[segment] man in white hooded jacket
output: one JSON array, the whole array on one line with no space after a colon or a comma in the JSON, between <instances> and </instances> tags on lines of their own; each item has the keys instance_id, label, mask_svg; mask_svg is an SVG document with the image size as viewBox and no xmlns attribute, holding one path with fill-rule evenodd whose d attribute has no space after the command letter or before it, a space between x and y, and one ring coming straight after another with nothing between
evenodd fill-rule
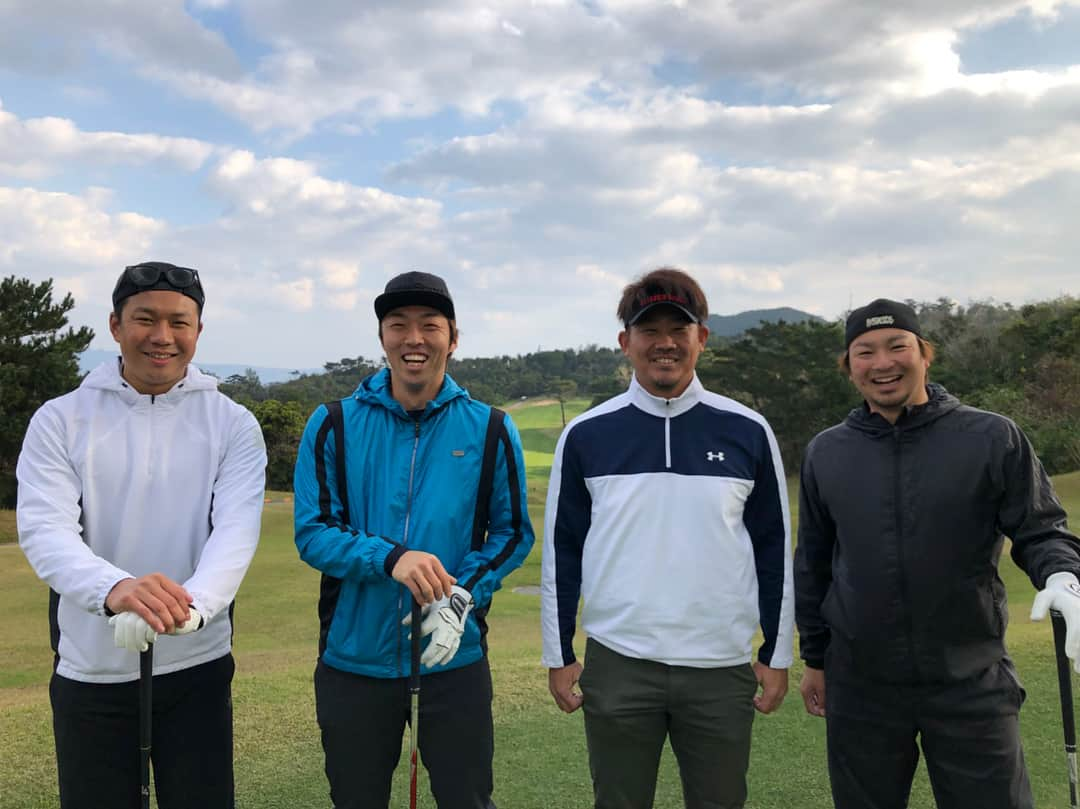
<instances>
[{"instance_id":1,"label":"man in white hooded jacket","mask_svg":"<svg viewBox=\"0 0 1080 809\"><path fill-rule=\"evenodd\" d=\"M196 271L158 261L127 267L115 286L109 325L122 357L93 369L75 391L43 404L29 425L17 466L19 542L34 570L50 587L50 626L56 666L50 687L62 809L138 806L138 652L154 642L153 766L159 807L233 807L231 681L233 675L231 605L257 545L264 493L265 445L254 415L217 391L217 381L190 364L202 326L203 289Z\"/></svg>"}]
</instances>

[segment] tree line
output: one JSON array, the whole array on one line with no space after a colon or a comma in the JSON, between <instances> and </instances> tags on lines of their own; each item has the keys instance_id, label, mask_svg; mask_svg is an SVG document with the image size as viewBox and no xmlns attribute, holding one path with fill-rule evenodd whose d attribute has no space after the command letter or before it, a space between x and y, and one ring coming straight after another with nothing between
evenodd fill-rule
<instances>
[{"instance_id":1,"label":"tree line","mask_svg":"<svg viewBox=\"0 0 1080 809\"><path fill-rule=\"evenodd\" d=\"M926 336L938 349L929 377L969 404L1009 415L1025 430L1051 475L1080 469L1080 300L1068 296L1017 307L985 301L959 306L945 299L929 302L907 301L916 308ZM842 321L766 322L736 337L711 339L699 362L698 373L706 387L729 396L763 413L774 429L789 473L796 471L806 444L817 432L839 422L860 401L852 385L836 364L844 345ZM68 312L75 306L70 295L54 303L51 281L36 284L12 276L0 282L0 504L10 508L15 498L14 466L29 417L41 403L78 385L77 355L88 347L94 333L89 329L66 329ZM450 359L449 373L477 399L503 404L523 397L586 398L594 405L625 389L632 371L619 349L592 345L576 349L542 351L516 356ZM359 356L326 363L321 374L301 374L286 382L263 384L252 369L221 381L221 390L253 411L264 431L269 458L268 483L271 488L289 489L299 440L308 416L319 404L351 395L361 379L383 367L383 360Z\"/></svg>"},{"instance_id":2,"label":"tree line","mask_svg":"<svg viewBox=\"0 0 1080 809\"><path fill-rule=\"evenodd\" d=\"M908 301L918 313L924 336L934 344L937 353L928 375L967 404L1011 416L1025 432L1051 475L1080 469L1080 300L1068 296L1018 307L979 301L962 308L943 298L931 303ZM843 322L766 323L705 353L697 370L706 387L722 392L762 412L773 426L789 471L796 469L808 441L820 431L840 421L861 399L838 365L843 345Z\"/></svg>"}]
</instances>

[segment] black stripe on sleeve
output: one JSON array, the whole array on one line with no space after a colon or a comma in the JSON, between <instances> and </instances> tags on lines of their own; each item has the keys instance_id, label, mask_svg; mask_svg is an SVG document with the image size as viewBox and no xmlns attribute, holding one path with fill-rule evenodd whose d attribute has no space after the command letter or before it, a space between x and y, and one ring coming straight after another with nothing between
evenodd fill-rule
<instances>
[{"instance_id":1,"label":"black stripe on sleeve","mask_svg":"<svg viewBox=\"0 0 1080 809\"><path fill-rule=\"evenodd\" d=\"M505 430L504 421L505 413L498 408L490 407L482 457L481 471L479 480L472 532L472 551L480 551L486 538L489 521L490 500L492 491L500 432Z\"/></svg>"},{"instance_id":2,"label":"black stripe on sleeve","mask_svg":"<svg viewBox=\"0 0 1080 809\"><path fill-rule=\"evenodd\" d=\"M504 422L500 425L499 440L503 447L507 473L507 483L511 504L511 520L512 536L500 552L489 562L477 570L464 587L471 591L475 585L487 572L496 570L512 556L522 539L522 506L520 492L519 473L513 448Z\"/></svg>"},{"instance_id":3,"label":"black stripe on sleeve","mask_svg":"<svg viewBox=\"0 0 1080 809\"><path fill-rule=\"evenodd\" d=\"M316 435L314 446L314 455L316 479L318 488L319 514L319 521L329 526L335 526L340 525L332 513L332 505L331 492L327 484L325 454L325 447L328 435L332 427L332 419L328 416L321 425Z\"/></svg>"},{"instance_id":4,"label":"black stripe on sleeve","mask_svg":"<svg viewBox=\"0 0 1080 809\"><path fill-rule=\"evenodd\" d=\"M786 537L777 474L770 446L763 431L763 447L754 487L744 507L743 519L751 538L759 593L759 615L764 641L759 653L759 661L768 661L772 657L777 639L784 592Z\"/></svg>"}]
</instances>

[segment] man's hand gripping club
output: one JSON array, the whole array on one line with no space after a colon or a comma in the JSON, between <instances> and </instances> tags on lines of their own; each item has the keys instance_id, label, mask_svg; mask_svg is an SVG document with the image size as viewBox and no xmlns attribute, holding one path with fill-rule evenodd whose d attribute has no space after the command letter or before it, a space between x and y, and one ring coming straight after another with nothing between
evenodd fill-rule
<instances>
[{"instance_id":1,"label":"man's hand gripping club","mask_svg":"<svg viewBox=\"0 0 1080 809\"><path fill-rule=\"evenodd\" d=\"M421 637L431 635L431 641L421 657L421 663L428 667L448 664L458 650L468 615L475 604L470 593L462 587L453 584L448 595L423 607L422 614L423 618L420 628ZM411 625L411 614L401 622L406 626Z\"/></svg>"},{"instance_id":2,"label":"man's hand gripping club","mask_svg":"<svg viewBox=\"0 0 1080 809\"><path fill-rule=\"evenodd\" d=\"M1036 594L1031 613L1031 618L1036 621L1043 620L1052 608L1064 617L1066 628L1065 653L1073 662L1075 670L1080 674L1080 583L1072 572L1057 572L1048 577L1044 589Z\"/></svg>"},{"instance_id":3,"label":"man's hand gripping club","mask_svg":"<svg viewBox=\"0 0 1080 809\"><path fill-rule=\"evenodd\" d=\"M133 612L123 612L109 618L109 623L114 629L114 642L116 646L137 653L145 652L151 643L157 642L158 635L141 616ZM168 634L175 635L187 634L202 628L204 623L202 615L191 607L189 620L175 626Z\"/></svg>"}]
</instances>

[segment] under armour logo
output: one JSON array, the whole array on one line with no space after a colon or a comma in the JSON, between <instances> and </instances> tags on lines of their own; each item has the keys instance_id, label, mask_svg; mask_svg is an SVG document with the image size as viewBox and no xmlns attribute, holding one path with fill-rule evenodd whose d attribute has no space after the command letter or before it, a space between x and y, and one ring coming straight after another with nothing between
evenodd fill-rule
<instances>
[{"instance_id":1,"label":"under armour logo","mask_svg":"<svg viewBox=\"0 0 1080 809\"><path fill-rule=\"evenodd\" d=\"M725 457L724 452L716 452L708 451L706 454L706 459L709 461L724 461Z\"/></svg>"}]
</instances>

